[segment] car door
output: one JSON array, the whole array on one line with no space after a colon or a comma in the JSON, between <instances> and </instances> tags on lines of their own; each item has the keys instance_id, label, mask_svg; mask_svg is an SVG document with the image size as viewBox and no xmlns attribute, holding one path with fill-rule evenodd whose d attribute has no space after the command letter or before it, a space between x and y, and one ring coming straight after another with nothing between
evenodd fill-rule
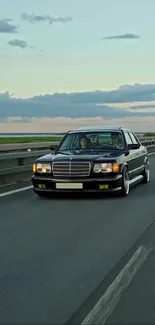
<instances>
[{"instance_id":1,"label":"car door","mask_svg":"<svg viewBox=\"0 0 155 325\"><path fill-rule=\"evenodd\" d=\"M139 153L137 149L131 149L128 156L126 156L126 162L128 163L129 175L131 179L135 177L137 172L136 173L138 166L139 168ZM130 132L125 132L125 137L127 145L132 145L133 143L133 141L129 133Z\"/></svg>"},{"instance_id":2,"label":"car door","mask_svg":"<svg viewBox=\"0 0 155 325\"><path fill-rule=\"evenodd\" d=\"M133 132L129 132L129 134L132 140L133 144L139 145L139 148L134 151L137 151L136 155L137 157L137 170L136 174L140 174L144 167L144 164L146 153L143 146L141 144L134 133Z\"/></svg>"}]
</instances>

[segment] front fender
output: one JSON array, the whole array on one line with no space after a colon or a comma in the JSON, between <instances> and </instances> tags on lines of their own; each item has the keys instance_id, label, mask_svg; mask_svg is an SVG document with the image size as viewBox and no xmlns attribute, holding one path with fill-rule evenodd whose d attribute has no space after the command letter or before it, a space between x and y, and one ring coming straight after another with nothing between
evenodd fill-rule
<instances>
[{"instance_id":1,"label":"front fender","mask_svg":"<svg viewBox=\"0 0 155 325\"><path fill-rule=\"evenodd\" d=\"M123 162L120 169L121 174L125 166L126 167L128 168L128 166L127 162Z\"/></svg>"},{"instance_id":2,"label":"front fender","mask_svg":"<svg viewBox=\"0 0 155 325\"><path fill-rule=\"evenodd\" d=\"M148 156L145 156L144 159L144 163L145 165L148 161L149 164L149 161Z\"/></svg>"}]
</instances>

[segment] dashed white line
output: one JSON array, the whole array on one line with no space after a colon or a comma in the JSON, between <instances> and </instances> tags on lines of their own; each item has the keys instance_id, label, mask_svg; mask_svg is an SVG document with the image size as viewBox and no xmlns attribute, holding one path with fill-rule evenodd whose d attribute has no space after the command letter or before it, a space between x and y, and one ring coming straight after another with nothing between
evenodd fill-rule
<instances>
[{"instance_id":1,"label":"dashed white line","mask_svg":"<svg viewBox=\"0 0 155 325\"><path fill-rule=\"evenodd\" d=\"M143 246L140 246L122 270L115 279L113 283L111 284L103 295L83 321L81 325L92 324L99 325L103 325L114 310L121 298L125 290L127 289L133 278L146 260L148 256L152 250L152 248L147 248Z\"/></svg>"}]
</instances>

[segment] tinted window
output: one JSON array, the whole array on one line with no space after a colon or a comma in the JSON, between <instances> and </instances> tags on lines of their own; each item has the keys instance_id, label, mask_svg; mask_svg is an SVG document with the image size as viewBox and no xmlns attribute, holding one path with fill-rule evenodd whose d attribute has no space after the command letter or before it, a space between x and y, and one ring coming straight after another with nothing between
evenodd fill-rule
<instances>
[{"instance_id":1,"label":"tinted window","mask_svg":"<svg viewBox=\"0 0 155 325\"><path fill-rule=\"evenodd\" d=\"M132 141L128 133L125 133L125 135L126 141L128 145L133 143L132 142Z\"/></svg>"},{"instance_id":2,"label":"tinted window","mask_svg":"<svg viewBox=\"0 0 155 325\"><path fill-rule=\"evenodd\" d=\"M60 151L69 150L91 149L106 149L107 147L111 149L123 149L124 147L124 140L122 134L123 133L119 131L113 132L104 132L101 131L97 132L81 132L69 133L66 137L61 143L59 149Z\"/></svg>"},{"instance_id":3,"label":"tinted window","mask_svg":"<svg viewBox=\"0 0 155 325\"><path fill-rule=\"evenodd\" d=\"M130 133L130 136L132 140L133 144L138 144L138 142L133 133Z\"/></svg>"},{"instance_id":4,"label":"tinted window","mask_svg":"<svg viewBox=\"0 0 155 325\"><path fill-rule=\"evenodd\" d=\"M79 147L79 138L78 134L74 133L76 134L68 134L66 138L63 140L62 141L61 145L59 149L59 150L63 151L66 150L71 150L75 149Z\"/></svg>"}]
</instances>

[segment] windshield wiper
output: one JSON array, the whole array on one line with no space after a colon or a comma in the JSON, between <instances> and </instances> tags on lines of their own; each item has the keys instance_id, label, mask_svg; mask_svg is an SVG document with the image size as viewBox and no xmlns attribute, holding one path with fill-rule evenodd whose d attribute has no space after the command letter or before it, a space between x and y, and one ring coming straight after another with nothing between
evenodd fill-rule
<instances>
[{"instance_id":1,"label":"windshield wiper","mask_svg":"<svg viewBox=\"0 0 155 325\"><path fill-rule=\"evenodd\" d=\"M70 154L69 152L61 151L57 151L56 153L67 155L71 155Z\"/></svg>"}]
</instances>

